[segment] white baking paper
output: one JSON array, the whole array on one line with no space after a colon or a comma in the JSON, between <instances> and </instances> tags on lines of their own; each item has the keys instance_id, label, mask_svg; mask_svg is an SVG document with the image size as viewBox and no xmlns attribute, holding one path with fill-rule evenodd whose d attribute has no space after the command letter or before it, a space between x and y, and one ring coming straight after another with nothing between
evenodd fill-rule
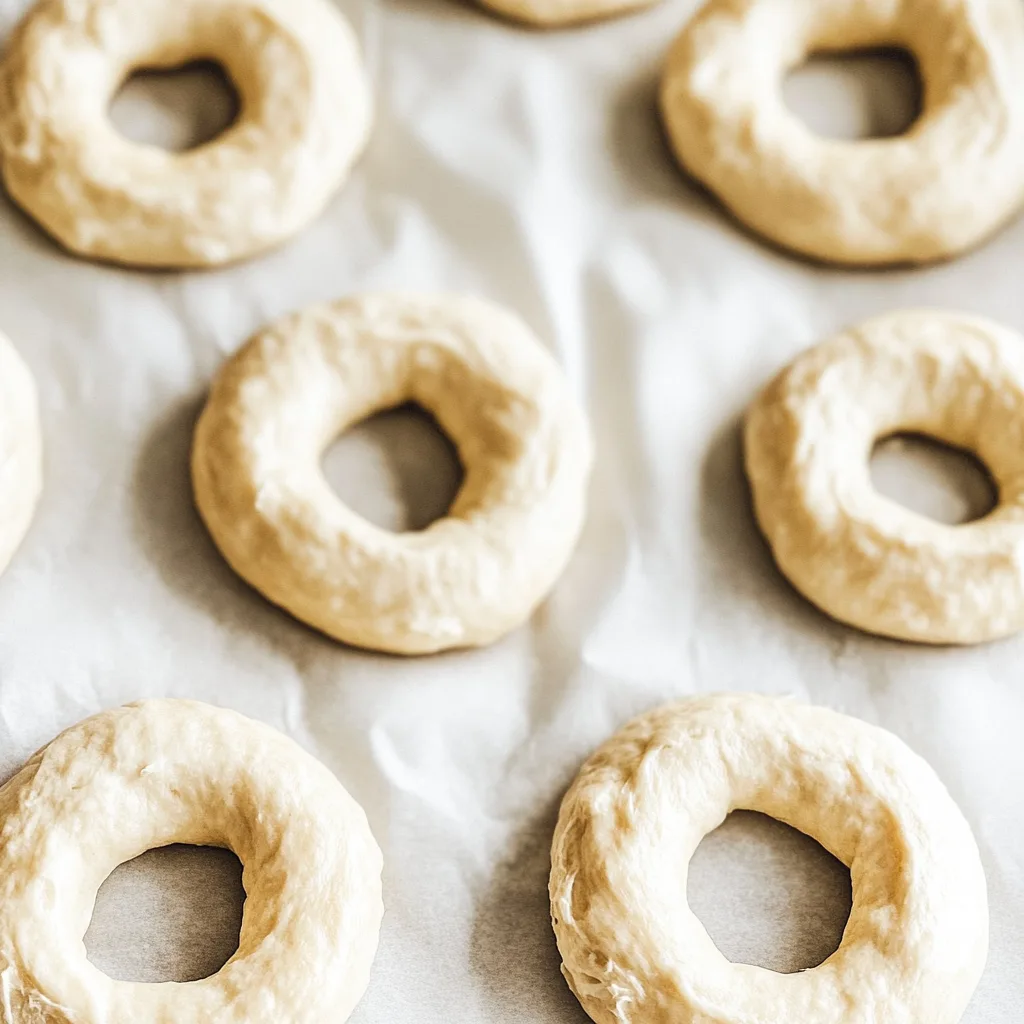
<instances>
[{"instance_id":1,"label":"white baking paper","mask_svg":"<svg viewBox=\"0 0 1024 1024\"><path fill-rule=\"evenodd\" d=\"M150 695L187 696L229 706L288 732L325 762L364 806L384 854L386 915L371 984L353 1019L360 1024L448 1024L452 1021L582 1022L585 1018L562 980L547 913L548 848L559 799L583 757L634 713L687 694L728 689L793 694L887 726L932 762L969 818L981 848L991 892L991 956L966 1020L971 1024L1015 1024L1024 1009L1024 825L1019 787L1024 775L1024 638L968 650L934 650L873 639L829 621L796 595L775 570L753 524L739 458L738 416L762 383L796 353L851 322L894 308L935 304L979 312L1024 330L1024 219L976 252L943 266L917 271L854 272L814 267L753 239L675 169L653 108L660 60L694 3L671 0L642 14L588 28L544 34L515 28L456 0L344 1L366 49L378 107L372 142L351 179L317 223L277 253L209 273L148 273L97 265L64 254L6 199L0 202L0 324L33 368L41 396L46 452L45 491L32 529L0 582L0 767L6 774L61 729L102 708ZM471 290L516 309L556 353L591 415L598 453L585 535L568 573L531 624L486 650L410 660L352 651L312 632L256 596L224 565L193 511L186 465L191 430L212 372L255 329L287 311L368 287ZM849 897L847 874L809 841L757 816L739 815L700 847L690 877L692 903L727 955L785 970L808 966L836 945ZM147 856L117 871L101 892L88 942L91 957L109 973L148 981L201 976L230 954L241 899L237 866L229 854L176 850ZM340 491L363 511L398 527L442 509L456 481L450 454L401 413L348 439L327 460ZM850 133L863 117L854 94L810 73L793 97L821 126ZM120 122L175 143L175 121L133 100L119 105ZM934 507L929 471L880 467L911 503ZM9 31L24 3L1 0L1 28Z\"/></svg>"}]
</instances>

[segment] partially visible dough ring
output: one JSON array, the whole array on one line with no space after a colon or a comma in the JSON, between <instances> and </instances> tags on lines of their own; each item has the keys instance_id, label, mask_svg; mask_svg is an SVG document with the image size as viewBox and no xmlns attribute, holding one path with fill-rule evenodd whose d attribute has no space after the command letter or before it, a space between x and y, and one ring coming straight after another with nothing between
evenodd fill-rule
<instances>
[{"instance_id":1,"label":"partially visible dough ring","mask_svg":"<svg viewBox=\"0 0 1024 1024\"><path fill-rule=\"evenodd\" d=\"M630 13L650 6L658 0L478 0L481 4L493 10L504 17L540 28L555 28L587 23Z\"/></svg>"},{"instance_id":2,"label":"partially visible dough ring","mask_svg":"<svg viewBox=\"0 0 1024 1024\"><path fill-rule=\"evenodd\" d=\"M949 257L980 243L1016 212L1024 199L1024 8L1018 0L709 0L671 47L661 88L661 108L673 149L684 168L715 192L739 220L779 245L825 262L869 265L927 262ZM829 140L817 136L786 108L780 87L786 73L814 52L855 50L899 46L914 53L923 81L923 111L915 124L900 137L855 141Z\"/></svg>"},{"instance_id":3,"label":"partially visible dough ring","mask_svg":"<svg viewBox=\"0 0 1024 1024\"><path fill-rule=\"evenodd\" d=\"M910 311L882 316L804 353L769 385L748 410L745 428L745 458L757 519L780 568L799 591L834 618L873 633L919 642L970 644L996 639L1024 628L1024 337L983 319L950 312ZM981 520L951 527L923 517L878 494L870 481L869 458L876 441L899 432L924 434L976 454L989 470L1000 491L997 507Z\"/></svg>"},{"instance_id":4,"label":"partially visible dough ring","mask_svg":"<svg viewBox=\"0 0 1024 1024\"><path fill-rule=\"evenodd\" d=\"M42 440L36 389L31 373L9 340L0 333L0 573L5 569L29 528L42 488Z\"/></svg>"},{"instance_id":5,"label":"partially visible dough ring","mask_svg":"<svg viewBox=\"0 0 1024 1024\"><path fill-rule=\"evenodd\" d=\"M525 621L556 581L570 557L583 522L592 450L586 421L555 361L518 319L489 303L467 298L380 294L349 299L288 317L252 339L219 373L195 432L192 469L197 506L214 540L234 570L271 600L300 619L346 643L395 653L414 654L489 643ZM456 446L466 477L449 513L420 532L390 533L357 516L336 497L323 475L319 461L326 446L346 428L379 411L412 401L431 412Z\"/></svg>"},{"instance_id":6,"label":"partially visible dough ring","mask_svg":"<svg viewBox=\"0 0 1024 1024\"><path fill-rule=\"evenodd\" d=\"M552 919L566 978L585 1009L598 1024L690 1024L878 1024L882 1022L956 1024L978 982L988 951L987 889L978 850L968 824L931 768L892 734L841 714L783 699L746 695L723 695L685 701L642 715L609 740L586 763L563 800L553 843L550 889ZM853 893L851 913L839 948L818 967L791 975L726 961L687 904L687 865L701 839L737 808L763 812L808 834L850 868Z\"/></svg>"},{"instance_id":7,"label":"partially visible dough ring","mask_svg":"<svg viewBox=\"0 0 1024 1024\"><path fill-rule=\"evenodd\" d=\"M371 100L356 41L348 23L328 0L41 0L14 34L0 69L0 151L3 179L13 198L55 238L75 253L125 264L176 267L210 266L247 257L283 242L317 216L346 175L369 134ZM120 135L107 116L109 102L127 76L139 68L173 68L202 58L220 61L238 91L241 109L237 121L218 138L189 152L177 153L134 143Z\"/></svg>"},{"instance_id":8,"label":"partially visible dough ring","mask_svg":"<svg viewBox=\"0 0 1024 1024\"><path fill-rule=\"evenodd\" d=\"M151 700L94 715L61 734L38 753L0 791L0 980L4 1020L14 1024L135 1024L162 1021L197 1024L231 1020L259 1024L313 1024L346 1020L366 987L382 918L381 857L362 810L327 769L281 733L233 712L186 700ZM245 900L238 950L216 974L202 980L176 984L139 984L112 980L89 962L81 940L90 922L97 888L115 866L149 849L174 843L227 847L242 860Z\"/></svg>"}]
</instances>

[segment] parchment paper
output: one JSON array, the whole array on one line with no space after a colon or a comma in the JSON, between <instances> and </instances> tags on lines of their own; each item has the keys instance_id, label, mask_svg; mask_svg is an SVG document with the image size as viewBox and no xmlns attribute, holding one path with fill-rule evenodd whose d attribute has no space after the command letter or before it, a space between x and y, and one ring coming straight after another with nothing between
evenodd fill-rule
<instances>
[{"instance_id":1,"label":"parchment paper","mask_svg":"<svg viewBox=\"0 0 1024 1024\"><path fill-rule=\"evenodd\" d=\"M670 163L653 108L656 77L665 49L694 4L671 0L643 14L588 29L542 34L516 29L456 0L345 1L366 47L379 107L371 146L348 184L317 223L278 253L212 273L145 273L100 266L64 255L6 200L0 201L0 323L36 373L46 444L46 489L34 525L0 583L0 767L5 775L58 731L94 711L148 695L190 696L229 706L283 729L319 756L364 806L384 852L386 916L371 986L353 1019L359 1024L467 1021L584 1021L561 977L547 914L548 849L559 798L583 757L631 715L672 698L723 688L793 694L855 714L895 731L934 765L972 822L991 887L991 957L966 1021L1011 1024L1024 1012L1024 828L1019 784L1024 775L1024 638L970 650L932 650L872 639L824 619L778 576L753 525L739 459L737 417L759 386L796 353L852 321L898 307L935 304L977 311L1024 330L1024 219L977 252L936 269L866 273L818 268L776 252L735 225ZM288 310L371 286L471 290L515 308L554 349L591 414L599 454L585 536L568 573L532 624L487 650L407 661L348 650L310 631L255 596L222 562L193 512L186 466L190 432L211 373L253 330ZM739 815L702 844L690 876L692 903L727 955L786 970L809 966L835 947L850 899L847 874L810 841L755 815ZM141 980L199 977L230 954L241 898L237 865L228 853L170 850L121 867L102 889L87 948L104 970ZM398 414L346 440L327 461L346 498L381 521L416 524L444 507L458 473L449 453L407 416ZM858 129L855 96L811 76L797 92L807 115L840 132ZM928 508L935 483L925 470L878 470ZM0 27L7 32L24 3L1 0ZM159 117L130 102L120 118Z\"/></svg>"}]
</instances>

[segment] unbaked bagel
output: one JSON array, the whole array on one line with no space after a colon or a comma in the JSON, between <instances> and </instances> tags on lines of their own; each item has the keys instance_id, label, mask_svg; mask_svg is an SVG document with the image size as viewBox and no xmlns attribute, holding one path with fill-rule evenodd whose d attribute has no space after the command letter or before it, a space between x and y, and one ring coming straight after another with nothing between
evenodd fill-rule
<instances>
[{"instance_id":1,"label":"unbaked bagel","mask_svg":"<svg viewBox=\"0 0 1024 1024\"><path fill-rule=\"evenodd\" d=\"M0 333L0 573L6 567L27 531L32 520L42 487L42 441L36 389L31 373L9 340Z\"/></svg>"},{"instance_id":2,"label":"unbaked bagel","mask_svg":"<svg viewBox=\"0 0 1024 1024\"><path fill-rule=\"evenodd\" d=\"M891 733L834 712L773 697L724 695L691 700L649 713L628 724L589 759L563 800L552 849L551 912L565 976L584 1008L598 1024L688 1022L713 1024L956 1024L976 985L988 953L987 889L978 850L966 821L931 768ZM687 904L687 864L701 839L737 808L763 812L812 836L851 870L853 905L840 947L818 967L790 975L725 960Z\"/></svg>"},{"instance_id":3,"label":"unbaked bagel","mask_svg":"<svg viewBox=\"0 0 1024 1024\"><path fill-rule=\"evenodd\" d=\"M288 317L251 340L219 373L196 429L191 467L197 506L216 544L235 571L272 601L330 636L361 647L410 654L489 643L523 622L553 586L570 557L583 522L592 450L586 421L555 361L520 321L494 305L468 298L378 294L345 300ZM394 533L378 528L350 511L336 496L322 474L320 460L326 446L345 429L376 412L412 401L431 413L456 446L466 477L449 513L420 532Z\"/></svg>"},{"instance_id":4,"label":"unbaked bagel","mask_svg":"<svg viewBox=\"0 0 1024 1024\"><path fill-rule=\"evenodd\" d=\"M745 459L758 521L781 570L806 597L836 619L873 633L920 642L970 644L994 639L1024 629L1024 337L981 318L941 311L908 311L878 317L801 355L764 390L746 414ZM875 490L869 477L869 459L876 440L903 432L924 434L976 454L992 474L1000 495L996 509L980 520L960 525L939 524L884 497Z\"/></svg>"},{"instance_id":5,"label":"unbaked bagel","mask_svg":"<svg viewBox=\"0 0 1024 1024\"><path fill-rule=\"evenodd\" d=\"M624 14L650 6L657 0L478 0L485 6L507 18L541 28L554 28L589 22Z\"/></svg>"},{"instance_id":6,"label":"unbaked bagel","mask_svg":"<svg viewBox=\"0 0 1024 1024\"><path fill-rule=\"evenodd\" d=\"M254 255L291 237L318 214L344 178L369 134L371 100L356 41L347 22L328 0L41 0L14 34L0 68L0 161L3 178L13 198L56 239L75 253L126 264L177 267L209 266ZM221 62L238 92L241 110L237 121L215 140L182 154L134 143L120 135L107 117L108 104L126 77L139 68L173 68L202 58Z\"/></svg>"},{"instance_id":7,"label":"unbaked bagel","mask_svg":"<svg viewBox=\"0 0 1024 1024\"><path fill-rule=\"evenodd\" d=\"M7 1024L138 1024L162 1021L191 1024L238 1020L253 1024L314 1024L346 1020L367 985L381 918L381 856L363 812L329 771L286 736L233 712L185 700L151 700L95 715L66 731L41 750L0 791L0 1008ZM246 897L237 951L217 973L203 980L176 984L138 984L112 980L89 962L82 943L99 885L115 866L147 850L175 843L228 847L241 859Z\"/></svg>"},{"instance_id":8,"label":"unbaked bagel","mask_svg":"<svg viewBox=\"0 0 1024 1024\"><path fill-rule=\"evenodd\" d=\"M736 217L777 244L827 262L873 265L938 260L976 245L1008 219L1024 201L1024 6L1013 0L709 0L669 51L661 89L661 110L675 154L684 168L715 192ZM923 111L914 126L900 137L857 141L826 140L817 136L786 108L780 89L786 72L815 52L877 48L902 46L914 54L923 80Z\"/></svg>"}]
</instances>

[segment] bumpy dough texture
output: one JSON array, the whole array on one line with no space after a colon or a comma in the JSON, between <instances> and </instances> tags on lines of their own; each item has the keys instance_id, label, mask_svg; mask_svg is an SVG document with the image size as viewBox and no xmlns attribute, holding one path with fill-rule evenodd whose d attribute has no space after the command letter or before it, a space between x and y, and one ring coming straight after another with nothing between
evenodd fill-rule
<instances>
[{"instance_id":1,"label":"bumpy dough texture","mask_svg":"<svg viewBox=\"0 0 1024 1024\"><path fill-rule=\"evenodd\" d=\"M845 716L783 699L746 695L724 695L691 700L650 712L627 725L589 759L563 800L552 849L551 911L565 976L584 1008L598 1024L884 1024L956 1024L978 980L988 952L987 890L977 848L968 825L932 769L892 734ZM725 960L686 903L687 865L701 839L735 809L760 810L810 835L850 868L853 890L851 914L839 949L818 967L789 976Z\"/></svg>"},{"instance_id":2,"label":"bumpy dough texture","mask_svg":"<svg viewBox=\"0 0 1024 1024\"><path fill-rule=\"evenodd\" d=\"M1007 220L1024 202L1024 6L1013 0L709 0L669 51L661 91L661 109L673 148L682 166L717 194L741 222L780 245L824 261L851 264L920 263L948 257L977 244ZM924 110L904 136L860 141L829 140L816 136L786 108L780 91L785 73L813 52L863 49L900 46L915 54L924 87Z\"/></svg>"},{"instance_id":3,"label":"bumpy dough texture","mask_svg":"<svg viewBox=\"0 0 1024 1024\"><path fill-rule=\"evenodd\" d=\"M745 459L758 522L781 569L799 591L834 618L873 633L922 642L968 644L999 638L1024 628L1024 337L986 320L951 312L911 311L884 315L804 353L769 385L750 408L745 424ZM996 509L978 521L953 527L923 517L878 494L870 481L869 458L876 441L899 432L921 433L976 454L989 470L1000 492Z\"/></svg>"},{"instance_id":4,"label":"bumpy dough texture","mask_svg":"<svg viewBox=\"0 0 1024 1024\"><path fill-rule=\"evenodd\" d=\"M278 244L299 231L322 210L366 142L372 104L356 41L348 24L329 0L41 0L14 34L0 68L0 153L3 179L13 198L65 247L79 254L127 264L182 267L209 266L246 257ZM240 96L238 121L218 138L189 152L175 153L125 140L108 120L107 105L125 78L136 68L171 68L202 58L221 62Z\"/></svg>"},{"instance_id":5,"label":"bumpy dough texture","mask_svg":"<svg viewBox=\"0 0 1024 1024\"><path fill-rule=\"evenodd\" d=\"M36 390L31 373L9 340L0 333L0 573L6 567L31 524L42 486L42 441Z\"/></svg>"},{"instance_id":6,"label":"bumpy dough texture","mask_svg":"<svg viewBox=\"0 0 1024 1024\"><path fill-rule=\"evenodd\" d=\"M408 655L489 643L524 622L558 579L570 556L582 526L592 453L587 423L558 365L522 323L498 307L470 298L373 294L316 307L285 319L251 340L219 373L194 435L192 471L197 506L218 547L235 570L273 602L332 637L360 646ZM350 511L336 496L323 476L319 461L326 446L346 428L377 412L412 400L432 414L455 445L466 476L448 515L420 532L394 533L378 528Z\"/></svg>"},{"instance_id":7,"label":"bumpy dough texture","mask_svg":"<svg viewBox=\"0 0 1024 1024\"><path fill-rule=\"evenodd\" d=\"M362 810L327 769L281 733L232 712L185 700L151 700L99 714L72 727L40 751L0 791L0 1011L6 1024L267 1024L344 1022L366 987L381 918L381 857ZM228 847L241 858L246 896L238 950L218 973L190 983L144 984L113 981L88 962L82 942L101 881L118 864L151 848L177 842Z\"/></svg>"},{"instance_id":8,"label":"bumpy dough texture","mask_svg":"<svg viewBox=\"0 0 1024 1024\"><path fill-rule=\"evenodd\" d=\"M508 18L541 28L554 28L595 21L632 12L652 5L657 0L479 0L483 5Z\"/></svg>"}]
</instances>

